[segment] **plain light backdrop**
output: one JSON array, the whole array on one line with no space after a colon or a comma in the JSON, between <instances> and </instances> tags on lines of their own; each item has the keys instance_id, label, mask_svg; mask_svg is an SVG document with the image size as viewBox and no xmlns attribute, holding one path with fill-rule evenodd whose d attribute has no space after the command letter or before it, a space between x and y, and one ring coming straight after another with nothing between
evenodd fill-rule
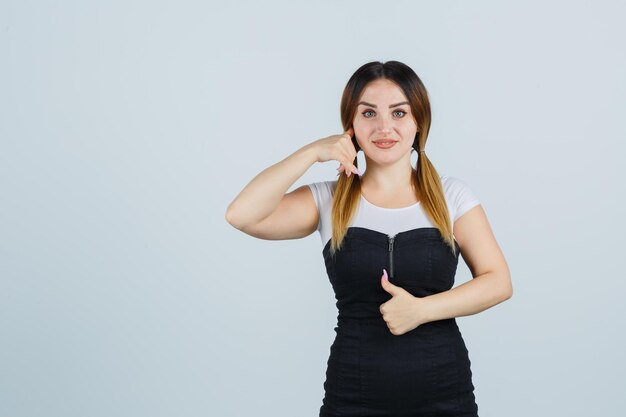
<instances>
[{"instance_id":1,"label":"plain light backdrop","mask_svg":"<svg viewBox=\"0 0 626 417\"><path fill-rule=\"evenodd\" d=\"M433 123L425 149L439 172L466 180L481 201L511 270L514 298L481 313L457 319L469 350L480 416L621 416L624 409L625 340L624 215L626 72L624 5L619 1L316 1L211 2L191 1L1 1L0 6L0 416L153 416L318 416L336 313L335 299L324 268L320 235L285 242L255 239L230 226L223 217L228 204L255 175L314 140L343 132L338 113L341 93L350 75L365 62L399 60L414 68L431 97ZM313 165L292 187L336 178L337 161ZM456 285L472 278L461 257Z\"/></svg>"}]
</instances>

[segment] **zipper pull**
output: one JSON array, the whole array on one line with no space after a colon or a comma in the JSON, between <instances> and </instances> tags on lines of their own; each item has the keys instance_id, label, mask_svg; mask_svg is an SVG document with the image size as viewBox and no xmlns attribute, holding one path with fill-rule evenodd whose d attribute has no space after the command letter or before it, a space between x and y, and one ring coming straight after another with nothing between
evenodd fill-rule
<instances>
[{"instance_id":1,"label":"zipper pull","mask_svg":"<svg viewBox=\"0 0 626 417\"><path fill-rule=\"evenodd\" d=\"M389 238L389 254L390 268L390 272L389 277L392 278L393 276L393 246L395 235L394 236Z\"/></svg>"}]
</instances>

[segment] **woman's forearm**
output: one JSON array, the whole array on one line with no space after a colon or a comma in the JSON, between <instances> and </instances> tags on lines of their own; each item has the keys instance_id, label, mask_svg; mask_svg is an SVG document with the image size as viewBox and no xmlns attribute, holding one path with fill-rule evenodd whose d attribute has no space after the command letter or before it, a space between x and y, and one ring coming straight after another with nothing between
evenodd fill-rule
<instances>
[{"instance_id":1,"label":"woman's forearm","mask_svg":"<svg viewBox=\"0 0 626 417\"><path fill-rule=\"evenodd\" d=\"M315 148L312 144L308 144L281 161L265 169L252 179L229 205L226 214L226 218L229 223L239 228L244 227L249 224L256 224L272 213L278 206L282 198L289 188L298 179L318 160Z\"/></svg>"},{"instance_id":2,"label":"woman's forearm","mask_svg":"<svg viewBox=\"0 0 626 417\"><path fill-rule=\"evenodd\" d=\"M509 299L512 295L512 290L510 278L505 272L497 271L480 275L465 283L449 290L418 299L419 307L424 317L426 322L471 315L478 313Z\"/></svg>"}]
</instances>

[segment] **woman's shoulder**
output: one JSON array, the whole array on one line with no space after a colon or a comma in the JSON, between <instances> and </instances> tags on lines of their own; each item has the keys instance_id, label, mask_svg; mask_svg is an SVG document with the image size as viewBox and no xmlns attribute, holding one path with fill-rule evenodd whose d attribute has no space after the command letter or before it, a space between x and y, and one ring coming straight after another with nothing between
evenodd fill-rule
<instances>
[{"instance_id":1,"label":"woman's shoulder","mask_svg":"<svg viewBox=\"0 0 626 417\"><path fill-rule=\"evenodd\" d=\"M481 203L480 201L467 181L456 176L444 175L440 175L446 198L451 205L454 213L454 221L475 206Z\"/></svg>"},{"instance_id":2,"label":"woman's shoulder","mask_svg":"<svg viewBox=\"0 0 626 417\"><path fill-rule=\"evenodd\" d=\"M335 189L337 184L337 180L328 180L326 181L320 181L307 184L307 185L311 190L316 203L317 207L323 206L328 204L332 198Z\"/></svg>"},{"instance_id":3,"label":"woman's shoulder","mask_svg":"<svg viewBox=\"0 0 626 417\"><path fill-rule=\"evenodd\" d=\"M337 184L337 180L329 180L325 181L320 181L307 184L313 191L316 191L324 193L328 193L332 194L333 193L335 189Z\"/></svg>"},{"instance_id":4,"label":"woman's shoulder","mask_svg":"<svg viewBox=\"0 0 626 417\"><path fill-rule=\"evenodd\" d=\"M446 174L443 174L439 176L445 189L446 188L460 187L468 184L465 181L459 177Z\"/></svg>"}]
</instances>

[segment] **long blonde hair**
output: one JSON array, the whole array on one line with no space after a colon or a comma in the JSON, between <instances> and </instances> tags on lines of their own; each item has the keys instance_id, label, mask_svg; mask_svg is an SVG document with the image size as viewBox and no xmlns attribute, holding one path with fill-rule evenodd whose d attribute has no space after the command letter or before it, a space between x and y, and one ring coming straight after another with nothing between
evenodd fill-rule
<instances>
[{"instance_id":1,"label":"long blonde hair","mask_svg":"<svg viewBox=\"0 0 626 417\"><path fill-rule=\"evenodd\" d=\"M378 79L387 79L398 85L403 91L409 103L417 125L417 131L413 145L418 154L416 170L412 170L412 181L422 208L427 216L439 231L445 243L449 245L456 257L456 249L452 227L440 177L435 168L424 153L418 151L424 149L431 123L431 110L427 91L417 74L409 66L397 61L384 62L374 61L363 65L352 75L343 91L340 109L344 132L351 127L355 116L360 98L366 86L371 82ZM360 204L361 184L359 176L340 174L334 193L332 208L332 233L330 249L332 254L341 248L351 220ZM354 136L352 140L357 152L361 150ZM356 157L353 162L358 168L358 161Z\"/></svg>"}]
</instances>

